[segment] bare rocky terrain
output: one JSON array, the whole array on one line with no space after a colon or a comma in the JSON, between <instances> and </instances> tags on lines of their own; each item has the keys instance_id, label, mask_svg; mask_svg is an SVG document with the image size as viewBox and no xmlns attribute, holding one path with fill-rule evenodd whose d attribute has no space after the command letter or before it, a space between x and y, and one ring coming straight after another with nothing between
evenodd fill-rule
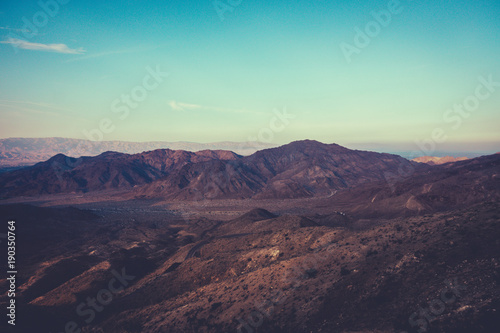
<instances>
[{"instance_id":1,"label":"bare rocky terrain","mask_svg":"<svg viewBox=\"0 0 500 333\"><path fill-rule=\"evenodd\" d=\"M65 184L73 184L75 179L103 180L87 183L87 192L62 184L56 176L47 185L50 191L40 191L39 181L54 172L49 161L25 171L8 172L2 179L4 199L0 201L0 215L5 220L16 219L18 242L18 312L16 332L350 332L497 332L499 326L500 282L500 154L434 166L412 163L392 155L354 151L335 145L301 142L243 157L229 152L192 153L162 150L138 155L109 153L94 159L88 159L60 174ZM224 182L210 182L209 175L226 174L232 168L237 171ZM120 169L144 181L131 186ZM6 293L0 294L0 307L4 308L8 299ZM264 180L259 188L249 186L256 179ZM53 161L68 162L65 156L55 156ZM7 290L7 280L0 281L0 290ZM111 177L102 179L102 170L109 170Z\"/></svg>"}]
</instances>

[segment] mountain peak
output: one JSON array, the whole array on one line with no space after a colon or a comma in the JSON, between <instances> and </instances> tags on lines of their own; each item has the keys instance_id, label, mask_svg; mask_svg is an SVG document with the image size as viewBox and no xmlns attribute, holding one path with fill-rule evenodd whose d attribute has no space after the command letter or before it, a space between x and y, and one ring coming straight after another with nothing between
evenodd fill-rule
<instances>
[{"instance_id":1,"label":"mountain peak","mask_svg":"<svg viewBox=\"0 0 500 333\"><path fill-rule=\"evenodd\" d=\"M306 140L302 140L294 141L281 147L295 147L314 148L318 148L329 149L333 148L345 150L349 149L340 145L333 143L329 144L314 140L304 139Z\"/></svg>"},{"instance_id":2,"label":"mountain peak","mask_svg":"<svg viewBox=\"0 0 500 333\"><path fill-rule=\"evenodd\" d=\"M61 163L65 163L67 158L69 158L70 157L61 153L60 153L58 154L57 154L52 157L45 162L40 162L43 163L51 163L56 162Z\"/></svg>"},{"instance_id":3,"label":"mountain peak","mask_svg":"<svg viewBox=\"0 0 500 333\"><path fill-rule=\"evenodd\" d=\"M299 140L278 147L265 149L257 152L252 155L259 155L263 153L274 152L279 154L283 154L288 155L299 152L303 153L320 152L325 152L334 153L350 151L349 149L334 143L330 144L326 144L315 140Z\"/></svg>"}]
</instances>

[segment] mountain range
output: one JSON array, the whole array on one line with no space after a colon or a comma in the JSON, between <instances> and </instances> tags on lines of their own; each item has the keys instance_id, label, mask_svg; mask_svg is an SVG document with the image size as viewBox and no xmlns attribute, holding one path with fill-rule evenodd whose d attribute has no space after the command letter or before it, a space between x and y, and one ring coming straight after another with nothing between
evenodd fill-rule
<instances>
[{"instance_id":1,"label":"mountain range","mask_svg":"<svg viewBox=\"0 0 500 333\"><path fill-rule=\"evenodd\" d=\"M161 149L135 154L106 152L96 156L75 158L60 154L33 166L0 174L0 199L47 196L61 194L71 196L94 196L116 200L154 199L169 202L197 202L208 200L241 200L245 199L264 200L269 199L274 200L316 198L321 205L340 207L359 217L385 216L389 217L420 214L458 208L462 205L498 200L500 191L500 153L451 163L435 165L410 161L397 155L348 149L336 144L326 144L311 140L302 140L278 147L261 150L246 156L223 150L207 150L195 152L180 150Z\"/></svg>"},{"instance_id":2,"label":"mountain range","mask_svg":"<svg viewBox=\"0 0 500 333\"><path fill-rule=\"evenodd\" d=\"M63 193L83 193L108 190L126 190L128 198L158 198L179 200L265 198L293 198L327 196L338 190L350 188L363 183L384 180L388 174L396 173L399 169L408 167L423 169L427 167L395 155L347 149L335 144L325 144L315 141L305 140L293 142L280 147L265 149L248 156L242 156L230 151L212 150L193 152L178 150L163 149L135 154L107 152L94 157L86 157L74 158L59 154L34 166L0 174L0 197L29 196Z\"/></svg>"}]
</instances>

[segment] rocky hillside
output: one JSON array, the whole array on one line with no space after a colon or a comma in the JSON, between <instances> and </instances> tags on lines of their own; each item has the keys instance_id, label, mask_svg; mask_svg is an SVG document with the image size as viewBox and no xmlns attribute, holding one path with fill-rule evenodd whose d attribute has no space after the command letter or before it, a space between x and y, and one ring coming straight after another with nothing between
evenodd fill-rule
<instances>
[{"instance_id":1,"label":"rocky hillside","mask_svg":"<svg viewBox=\"0 0 500 333\"><path fill-rule=\"evenodd\" d=\"M40 330L62 332L69 322L83 332L135 333L140 332L267 332L273 333L332 332L352 333L359 332L399 333L404 332L468 332L493 333L500 323L497 313L500 304L499 203L488 203L448 212L415 217L378 220L374 215L369 225L361 229L349 226L322 225L321 219L290 215L277 215L261 208L227 222L204 219L172 223L166 213L157 218L130 220L131 214L116 216L101 212L102 216L75 209L38 208L27 206L0 206L0 213L7 218L17 217L21 239L19 258L24 266L18 278L17 303L23 310L18 319L17 331L30 332ZM0 296L0 305L4 307L8 300L5 294ZM8 282L3 278L0 285L5 290ZM97 299L97 310L88 302Z\"/></svg>"},{"instance_id":2,"label":"rocky hillside","mask_svg":"<svg viewBox=\"0 0 500 333\"><path fill-rule=\"evenodd\" d=\"M411 215L455 209L483 202L500 201L500 153L457 162L434 166L427 170L415 170L399 177L392 178L389 182L374 182L340 193L336 196L329 199L331 204L347 202L351 212L363 216L369 217L374 215L383 214L388 217L404 215Z\"/></svg>"}]
</instances>

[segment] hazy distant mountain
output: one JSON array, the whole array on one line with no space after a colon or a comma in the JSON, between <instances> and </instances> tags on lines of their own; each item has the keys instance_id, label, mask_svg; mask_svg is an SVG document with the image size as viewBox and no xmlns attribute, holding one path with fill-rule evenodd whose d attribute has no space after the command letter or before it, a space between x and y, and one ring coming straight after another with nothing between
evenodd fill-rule
<instances>
[{"instance_id":1,"label":"hazy distant mountain","mask_svg":"<svg viewBox=\"0 0 500 333\"><path fill-rule=\"evenodd\" d=\"M45 161L57 154L62 154L73 157L88 156L95 156L107 151L112 151L130 154L134 154L157 149L169 149L176 150L197 151L209 149L212 150L230 150L242 155L249 155L261 149L273 147L274 145L257 142L224 142L204 143L182 142L165 142L161 141L145 142L105 141L93 141L64 138L9 138L7 139L0 139L0 167L13 167L27 165L33 165L39 162Z\"/></svg>"},{"instance_id":2,"label":"hazy distant mountain","mask_svg":"<svg viewBox=\"0 0 500 333\"><path fill-rule=\"evenodd\" d=\"M461 161L469 159L466 157L455 157L449 156L441 157L425 156L421 156L423 157L418 157L413 159L413 161L421 163L425 163L431 165L438 165L446 163Z\"/></svg>"},{"instance_id":3,"label":"hazy distant mountain","mask_svg":"<svg viewBox=\"0 0 500 333\"><path fill-rule=\"evenodd\" d=\"M385 179L386 173L395 173L400 168L415 164L397 155L351 150L335 144L325 144L315 141L306 140L294 142L277 148L266 149L245 157L228 151L202 151L195 153L183 151L158 150L132 155L120 153L108 152L94 157L70 158L60 154L29 168L0 174L0 195L5 198L14 196L96 191L103 190L136 188L129 194L133 197L163 198L183 200L197 200L206 198L293 198L331 195L334 191L351 187L367 182Z\"/></svg>"}]
</instances>

